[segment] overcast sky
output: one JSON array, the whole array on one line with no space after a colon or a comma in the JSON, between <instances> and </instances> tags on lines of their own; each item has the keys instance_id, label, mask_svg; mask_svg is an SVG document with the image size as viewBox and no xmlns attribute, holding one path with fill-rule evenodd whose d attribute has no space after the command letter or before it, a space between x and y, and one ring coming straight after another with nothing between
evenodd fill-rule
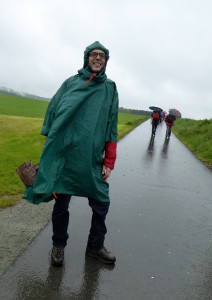
<instances>
[{"instance_id":1,"label":"overcast sky","mask_svg":"<svg viewBox=\"0 0 212 300\"><path fill-rule=\"evenodd\" d=\"M0 0L0 85L20 91L51 98L65 79L77 73L83 64L83 53L86 47L95 41L100 41L110 52L110 59L108 63L106 72L108 77L116 82L119 94L120 107L148 110L149 105L158 105L168 112L168 108L176 108L182 113L182 117L196 119L212 118L212 0L97 0L5 0Z\"/></svg>"}]
</instances>

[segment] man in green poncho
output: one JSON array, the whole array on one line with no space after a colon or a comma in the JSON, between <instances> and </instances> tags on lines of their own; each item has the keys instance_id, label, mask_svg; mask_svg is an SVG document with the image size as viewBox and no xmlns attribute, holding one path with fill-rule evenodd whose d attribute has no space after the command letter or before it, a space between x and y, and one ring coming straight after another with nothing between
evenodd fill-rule
<instances>
[{"instance_id":1,"label":"man in green poncho","mask_svg":"<svg viewBox=\"0 0 212 300\"><path fill-rule=\"evenodd\" d=\"M87 244L86 254L96 258L105 263L114 263L116 259L104 246L105 235L107 231L105 221L110 202L109 197L109 186L106 180L109 176L114 167L116 156L118 111L118 95L115 83L107 78L105 72L107 62L109 58L109 52L100 42L95 42L87 47L84 53L84 67L79 70L77 75L72 76L65 81L51 100L47 109L41 133L47 137L43 152L40 159L39 168L34 185L25 192L24 199L37 204L55 198L55 202L52 215L53 233L53 246L51 256L53 265L62 265L64 258L64 249L67 243L68 236L69 210L69 203L72 195L86 197L93 212L90 231Z\"/></svg>"}]
</instances>

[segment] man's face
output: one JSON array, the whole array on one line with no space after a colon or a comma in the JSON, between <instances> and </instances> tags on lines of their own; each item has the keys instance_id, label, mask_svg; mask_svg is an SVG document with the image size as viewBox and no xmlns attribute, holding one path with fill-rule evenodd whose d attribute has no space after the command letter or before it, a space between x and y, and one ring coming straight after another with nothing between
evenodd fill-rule
<instances>
[{"instance_id":1,"label":"man's face","mask_svg":"<svg viewBox=\"0 0 212 300\"><path fill-rule=\"evenodd\" d=\"M106 60L106 56L104 52L104 51L96 49L94 50L92 50L89 55L89 65L93 72L97 73L105 66Z\"/></svg>"}]
</instances>

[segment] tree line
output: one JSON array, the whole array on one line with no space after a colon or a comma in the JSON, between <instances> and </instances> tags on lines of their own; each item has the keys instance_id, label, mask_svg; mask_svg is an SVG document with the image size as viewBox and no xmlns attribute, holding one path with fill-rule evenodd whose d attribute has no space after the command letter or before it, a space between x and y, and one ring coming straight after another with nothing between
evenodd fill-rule
<instances>
[{"instance_id":1,"label":"tree line","mask_svg":"<svg viewBox=\"0 0 212 300\"><path fill-rule=\"evenodd\" d=\"M151 115L151 111L142 110L132 109L120 107L119 110L119 112L134 114L139 115L144 115L149 116Z\"/></svg>"}]
</instances>

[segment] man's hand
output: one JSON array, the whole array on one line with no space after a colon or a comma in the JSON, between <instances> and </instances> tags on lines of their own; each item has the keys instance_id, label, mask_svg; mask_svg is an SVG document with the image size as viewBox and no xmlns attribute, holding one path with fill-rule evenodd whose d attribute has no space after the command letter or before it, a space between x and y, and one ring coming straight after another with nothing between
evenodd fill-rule
<instances>
[{"instance_id":1,"label":"man's hand","mask_svg":"<svg viewBox=\"0 0 212 300\"><path fill-rule=\"evenodd\" d=\"M103 179L106 180L108 179L111 173L111 169L107 167L104 165L103 164L102 173Z\"/></svg>"}]
</instances>

